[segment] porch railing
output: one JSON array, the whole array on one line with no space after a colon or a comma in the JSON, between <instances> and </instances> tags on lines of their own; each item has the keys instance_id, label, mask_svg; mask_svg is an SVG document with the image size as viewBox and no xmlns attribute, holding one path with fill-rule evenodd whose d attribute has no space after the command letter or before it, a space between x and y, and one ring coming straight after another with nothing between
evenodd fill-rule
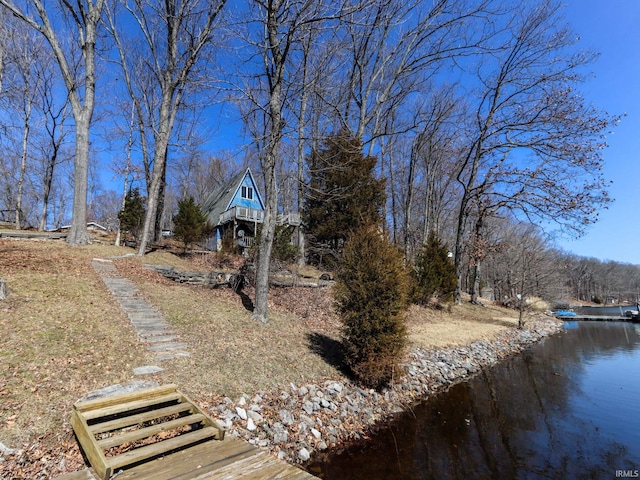
<instances>
[{"instance_id":1,"label":"porch railing","mask_svg":"<svg viewBox=\"0 0 640 480\"><path fill-rule=\"evenodd\" d=\"M247 207L235 206L224 212L220 216L219 224L223 224L233 220L241 220L259 223L263 223L264 219L264 211L254 209ZM286 214L278 214L276 218L276 223L280 225L283 224L297 226L301 223L300 213L288 213Z\"/></svg>"},{"instance_id":2,"label":"porch railing","mask_svg":"<svg viewBox=\"0 0 640 480\"><path fill-rule=\"evenodd\" d=\"M264 213L262 210L258 210L247 207L235 206L221 214L219 224L223 224L235 219L249 221L253 222L262 223L264 219Z\"/></svg>"}]
</instances>

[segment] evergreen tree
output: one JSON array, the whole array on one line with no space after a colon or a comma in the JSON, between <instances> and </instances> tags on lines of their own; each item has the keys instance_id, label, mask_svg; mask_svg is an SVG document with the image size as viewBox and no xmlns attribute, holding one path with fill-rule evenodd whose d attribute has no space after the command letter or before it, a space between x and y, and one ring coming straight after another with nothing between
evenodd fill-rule
<instances>
[{"instance_id":1,"label":"evergreen tree","mask_svg":"<svg viewBox=\"0 0 640 480\"><path fill-rule=\"evenodd\" d=\"M144 204L145 202L144 198L140 195L138 188L130 188L126 195L123 209L119 212L118 216L121 231L129 233L133 238L133 240L137 243L141 232L146 212Z\"/></svg>"},{"instance_id":2,"label":"evergreen tree","mask_svg":"<svg viewBox=\"0 0 640 480\"><path fill-rule=\"evenodd\" d=\"M350 237L345 246L337 274L337 280L334 290L336 305L343 325L342 330L346 361L360 382L370 387L379 388L391 381L399 372L398 364L406 342L406 329L403 316L408 305L408 276L401 254L379 230L378 225L369 225Z\"/></svg>"},{"instance_id":3,"label":"evergreen tree","mask_svg":"<svg viewBox=\"0 0 640 480\"><path fill-rule=\"evenodd\" d=\"M193 196L178 201L178 213L172 217L174 228L174 236L183 242L185 250L192 244L196 242L201 241L212 235L214 227L210 223L206 215L202 213L200 206L194 202Z\"/></svg>"},{"instance_id":4,"label":"evergreen tree","mask_svg":"<svg viewBox=\"0 0 640 480\"><path fill-rule=\"evenodd\" d=\"M415 281L413 292L413 302L420 304L427 304L435 294L447 302L452 302L457 284L457 277L454 263L449 256L447 247L443 244L434 231L430 231L427 242L418 253L413 273Z\"/></svg>"},{"instance_id":5,"label":"evergreen tree","mask_svg":"<svg viewBox=\"0 0 640 480\"><path fill-rule=\"evenodd\" d=\"M349 133L343 131L335 135L327 138L322 148L313 151L308 159L309 177L309 186L307 196L304 201L303 214L308 239L310 259L311 263L321 263L329 257L328 267L335 266L341 254L346 239L350 232L356 232L364 226L373 223L379 223L385 198L385 182L374 177L376 158L362 155L362 144Z\"/></svg>"}]
</instances>

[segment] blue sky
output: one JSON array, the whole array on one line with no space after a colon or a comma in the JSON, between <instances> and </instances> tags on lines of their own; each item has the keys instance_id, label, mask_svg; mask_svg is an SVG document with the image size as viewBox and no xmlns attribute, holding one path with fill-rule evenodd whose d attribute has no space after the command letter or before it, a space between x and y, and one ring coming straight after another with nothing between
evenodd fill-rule
<instances>
[{"instance_id":1,"label":"blue sky","mask_svg":"<svg viewBox=\"0 0 640 480\"><path fill-rule=\"evenodd\" d=\"M586 99L601 109L613 114L627 114L608 138L609 148L604 151L606 177L614 182L609 192L616 201L601 213L599 222L590 227L586 235L576 240L558 240L557 245L561 248L579 255L640 265L640 167L640 0L565 0L567 21L580 38L580 46L600 52L600 56L592 68L594 77L583 85L583 92Z\"/></svg>"},{"instance_id":2,"label":"blue sky","mask_svg":"<svg viewBox=\"0 0 640 480\"><path fill-rule=\"evenodd\" d=\"M559 0L564 2L566 21L580 38L578 46L599 52L600 56L591 67L592 78L582 86L582 91L587 100L600 109L614 115L627 114L606 141L611 145L604 152L606 178L613 181L609 194L616 200L607 209L600 212L600 220L589 228L584 236L576 240L560 238L556 240L556 246L577 255L640 265L640 170L640 0ZM224 116L225 120L218 125L213 148L230 148L232 153L238 154L238 148L224 140L220 145L220 137L228 140L229 136L220 133L236 127L230 119ZM108 186L119 192L122 188L120 179Z\"/></svg>"}]
</instances>

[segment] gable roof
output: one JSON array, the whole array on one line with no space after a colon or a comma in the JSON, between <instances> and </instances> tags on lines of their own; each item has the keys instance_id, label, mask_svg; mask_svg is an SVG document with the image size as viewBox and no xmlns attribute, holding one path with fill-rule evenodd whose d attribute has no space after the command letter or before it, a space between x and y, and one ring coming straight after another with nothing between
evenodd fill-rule
<instances>
[{"instance_id":1,"label":"gable roof","mask_svg":"<svg viewBox=\"0 0 640 480\"><path fill-rule=\"evenodd\" d=\"M204 214L208 217L210 222L214 225L218 225L219 221L220 215L231 207L231 203L239 189L246 175L249 175L251 181L254 187L255 194L259 203L264 210L264 205L251 171L248 167L246 170L239 173L223 184L211 193L204 202L201 209Z\"/></svg>"}]
</instances>

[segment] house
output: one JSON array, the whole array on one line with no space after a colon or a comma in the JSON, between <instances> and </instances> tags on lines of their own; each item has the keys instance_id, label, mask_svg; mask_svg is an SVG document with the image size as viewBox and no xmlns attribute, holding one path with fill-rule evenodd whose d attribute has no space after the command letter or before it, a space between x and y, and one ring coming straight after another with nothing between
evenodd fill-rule
<instances>
[{"instance_id":1,"label":"house","mask_svg":"<svg viewBox=\"0 0 640 480\"><path fill-rule=\"evenodd\" d=\"M246 169L235 176L211 193L204 202L201 209L215 228L215 232L211 242L210 247L218 251L221 249L223 238L228 238L242 248L247 248L252 245L259 229L258 225L263 223L265 206L250 169ZM300 226L300 214L277 215L277 223Z\"/></svg>"}]
</instances>

